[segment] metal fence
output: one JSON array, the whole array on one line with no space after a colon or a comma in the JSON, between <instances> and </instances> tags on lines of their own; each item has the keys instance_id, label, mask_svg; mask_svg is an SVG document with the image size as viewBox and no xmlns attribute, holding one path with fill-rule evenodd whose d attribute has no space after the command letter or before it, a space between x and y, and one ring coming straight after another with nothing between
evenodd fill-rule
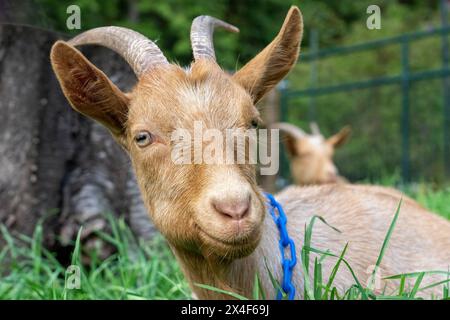
<instances>
[{"instance_id":1,"label":"metal fence","mask_svg":"<svg viewBox=\"0 0 450 320\"><path fill-rule=\"evenodd\" d=\"M450 32L450 28L447 23L447 7L444 0L441 4L442 27L438 28L396 36L354 45L324 49L318 50L318 35L316 31L311 32L309 52L301 56L302 63L307 62L311 63L310 87L302 90L280 89L280 119L286 122L291 100L300 97L309 99L308 110L309 119L314 120L316 116L316 98L320 96L382 86L399 85L401 89L401 105L397 106L401 109L401 139L401 174L404 182L410 181L410 161L410 85L415 82L433 79L442 79L443 91L442 101L443 105L442 112L444 172L450 178L450 105L449 78L450 73L449 64L449 45L448 36ZM318 79L318 62L322 59L335 56L351 54L357 52L379 49L391 45L400 45L401 51L401 74L372 78L361 81L349 82L327 86L320 86ZM430 38L431 37L441 37L441 67L418 72L411 72L409 59L411 43L420 39ZM287 163L285 157L282 161L282 176L287 177L286 167Z\"/></svg>"}]
</instances>

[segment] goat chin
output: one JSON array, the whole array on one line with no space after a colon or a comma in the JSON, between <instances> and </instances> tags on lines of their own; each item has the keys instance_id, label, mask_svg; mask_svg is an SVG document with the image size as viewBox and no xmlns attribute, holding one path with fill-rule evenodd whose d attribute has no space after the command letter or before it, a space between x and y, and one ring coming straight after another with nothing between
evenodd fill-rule
<instances>
[{"instance_id":1,"label":"goat chin","mask_svg":"<svg viewBox=\"0 0 450 320\"><path fill-rule=\"evenodd\" d=\"M314 215L323 217L327 223L340 231L334 230L317 219L313 229L312 247L339 255L347 243L348 247L345 257L361 283L366 286L376 263L382 244L400 201L402 195L387 188L356 185L335 184L335 185L300 187L289 187L276 195L277 200L282 204L288 218L288 232L296 244L298 262L303 243L305 227ZM450 264L450 222L426 210L409 198L404 198L401 204L399 217L379 270L380 279L391 275L414 272L436 270L447 271ZM268 298L274 298L276 293L271 283L268 268L276 279L281 279L282 273L278 243L279 237L278 231L272 219L268 217L264 220L261 240L252 254L247 257L235 260L229 264L205 262L201 257L190 257L185 253L175 252L196 296L200 299L227 299L231 297L200 288L193 283L204 283L245 295L250 297L256 272ZM342 267L336 275L334 285L339 290L349 289L356 282L347 268ZM293 273L293 282L296 288L296 299L302 299L304 286L301 268L298 263ZM328 257L323 262L323 281L327 281L336 262L336 258ZM382 280L374 290L382 290L386 287L386 293L394 292L400 283L394 280ZM430 298L432 294L439 296L443 288L438 286L420 293L425 298ZM431 275L423 279L423 286L445 279L445 276ZM414 278L407 285L413 285ZM314 261L315 253L309 261ZM313 274L312 266L309 274Z\"/></svg>"}]
</instances>

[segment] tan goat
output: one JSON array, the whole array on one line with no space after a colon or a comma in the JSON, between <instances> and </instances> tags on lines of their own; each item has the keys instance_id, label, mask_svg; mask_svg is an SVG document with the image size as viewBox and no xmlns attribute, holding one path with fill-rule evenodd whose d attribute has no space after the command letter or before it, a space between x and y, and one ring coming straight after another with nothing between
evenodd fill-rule
<instances>
[{"instance_id":1,"label":"tan goat","mask_svg":"<svg viewBox=\"0 0 450 320\"><path fill-rule=\"evenodd\" d=\"M346 180L339 175L337 168L333 161L333 156L336 148L341 146L347 141L351 131L349 126L344 127L337 133L327 139L322 135L316 123L310 123L312 133L308 134L298 127L288 123L276 123L270 127L278 129L285 135L283 141L290 159L290 169L294 184L300 185L324 184L328 183L345 182Z\"/></svg>"},{"instance_id":2,"label":"tan goat","mask_svg":"<svg viewBox=\"0 0 450 320\"><path fill-rule=\"evenodd\" d=\"M215 26L220 26L236 32L234 27L213 18L204 16L195 19L191 31L194 61L187 70L169 63L154 43L134 31L116 27L99 28L85 32L68 42L59 41L52 47L51 62L65 95L75 110L105 125L130 155L144 201L156 226L167 239L193 290L199 298L228 298L228 296L197 287L195 283L207 284L251 296L254 276L258 271L268 298L274 297L274 291L264 265L264 258L277 279L281 276L277 229L266 210L266 201L255 181L255 166L248 164L175 164L171 157L171 133L177 128L193 129L194 121L201 121L206 129L248 128L254 126L259 116L254 104L284 77L296 62L303 29L301 13L297 7L292 6L278 35L265 49L231 77L216 64L211 35ZM388 227L399 201L396 197L365 187L346 185L327 185L316 187L291 187L276 196L285 208L288 218L288 230L301 249L305 223L314 215L321 215L342 232L337 232L319 223L314 229L313 246L339 253L348 241L349 247L346 257L363 283L368 277L367 268L374 264ZM411 200L403 203L398 225L381 266L384 275L421 270L440 269L446 270L450 262L450 223L424 209ZM100 44L116 51L126 59L137 75L138 81L131 93L123 93L98 69L83 56L74 46L84 44ZM353 284L352 277L344 269L336 275L335 283L342 289ZM298 298L302 298L302 278L298 266L293 274ZM325 275L329 273L335 261L331 258L325 260Z\"/></svg>"}]
</instances>

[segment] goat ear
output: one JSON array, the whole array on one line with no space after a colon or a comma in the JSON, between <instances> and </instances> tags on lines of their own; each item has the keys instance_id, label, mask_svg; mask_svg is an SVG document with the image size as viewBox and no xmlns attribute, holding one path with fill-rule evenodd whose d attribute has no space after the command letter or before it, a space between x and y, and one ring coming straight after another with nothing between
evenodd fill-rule
<instances>
[{"instance_id":1,"label":"goat ear","mask_svg":"<svg viewBox=\"0 0 450 320\"><path fill-rule=\"evenodd\" d=\"M291 69L297 60L303 31L303 24L301 12L296 6L290 8L280 32L270 44L236 73L233 78L250 93L255 103L257 102L285 76Z\"/></svg>"},{"instance_id":2,"label":"goat ear","mask_svg":"<svg viewBox=\"0 0 450 320\"><path fill-rule=\"evenodd\" d=\"M129 98L113 84L104 73L87 60L77 49L63 41L58 41L53 46L51 52L51 63L65 96L69 101L74 110L99 122L108 128L116 138L120 138L124 132L124 125L127 119Z\"/></svg>"},{"instance_id":3,"label":"goat ear","mask_svg":"<svg viewBox=\"0 0 450 320\"><path fill-rule=\"evenodd\" d=\"M346 126L339 131L339 132L327 139L327 143L331 144L334 148L342 146L345 142L347 142L349 137L351 133L351 128L350 126Z\"/></svg>"},{"instance_id":4,"label":"goat ear","mask_svg":"<svg viewBox=\"0 0 450 320\"><path fill-rule=\"evenodd\" d=\"M287 133L283 133L284 137L283 141L287 152L291 157L298 156L299 153L298 148L298 138L295 137Z\"/></svg>"}]
</instances>

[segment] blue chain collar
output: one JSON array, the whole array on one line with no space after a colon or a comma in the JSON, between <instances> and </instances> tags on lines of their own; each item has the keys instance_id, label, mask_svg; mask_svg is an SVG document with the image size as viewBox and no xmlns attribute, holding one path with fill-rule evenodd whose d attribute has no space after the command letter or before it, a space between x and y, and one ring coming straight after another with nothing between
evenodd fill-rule
<instances>
[{"instance_id":1,"label":"blue chain collar","mask_svg":"<svg viewBox=\"0 0 450 320\"><path fill-rule=\"evenodd\" d=\"M283 209L280 203L278 203L272 195L268 193L264 193L266 197L269 201L268 206L269 211L279 231L280 236L279 245L281 256L281 262L283 270L283 277L281 287L284 292L288 297L289 300L293 300L295 295L295 288L292 282L292 272L297 262L295 244L293 240L289 237L286 226L287 222L287 219ZM277 300L282 300L282 294L281 290L278 290L277 295ZM285 249L289 247L290 251L290 260L285 254ZM275 212L275 208L278 213L278 217Z\"/></svg>"}]
</instances>

